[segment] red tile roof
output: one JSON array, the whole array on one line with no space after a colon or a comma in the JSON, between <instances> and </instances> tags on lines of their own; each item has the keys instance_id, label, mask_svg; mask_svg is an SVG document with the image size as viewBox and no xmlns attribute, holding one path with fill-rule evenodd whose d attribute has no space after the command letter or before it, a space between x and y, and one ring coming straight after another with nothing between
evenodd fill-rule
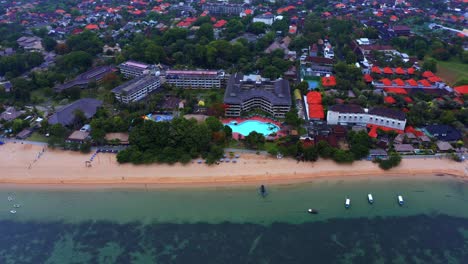
<instances>
[{"instance_id":1,"label":"red tile roof","mask_svg":"<svg viewBox=\"0 0 468 264\"><path fill-rule=\"evenodd\" d=\"M373 66L371 70L373 73L381 74L381 71L379 67L375 66Z\"/></svg>"},{"instance_id":2,"label":"red tile roof","mask_svg":"<svg viewBox=\"0 0 468 264\"><path fill-rule=\"evenodd\" d=\"M406 96L407 97L404 97L405 102L410 103L414 102L413 101L410 97Z\"/></svg>"},{"instance_id":3,"label":"red tile roof","mask_svg":"<svg viewBox=\"0 0 468 264\"><path fill-rule=\"evenodd\" d=\"M379 129L385 131L394 131L398 133L398 134L402 134L404 132L401 130L395 129L388 127L384 126L380 126L371 124L368 124L367 127L371 129L368 134L370 137L375 138L377 137L377 130Z\"/></svg>"},{"instance_id":4,"label":"red tile roof","mask_svg":"<svg viewBox=\"0 0 468 264\"><path fill-rule=\"evenodd\" d=\"M423 77L428 78L432 77L435 75L430 71L425 71L422 75Z\"/></svg>"},{"instance_id":5,"label":"red tile roof","mask_svg":"<svg viewBox=\"0 0 468 264\"><path fill-rule=\"evenodd\" d=\"M393 82L398 86L404 86L405 84L405 83L402 79L398 78L396 79L394 79Z\"/></svg>"},{"instance_id":6,"label":"red tile roof","mask_svg":"<svg viewBox=\"0 0 468 264\"><path fill-rule=\"evenodd\" d=\"M407 85L414 86L418 86L417 80L416 82L414 79L409 79L405 81L409 84Z\"/></svg>"},{"instance_id":7,"label":"red tile roof","mask_svg":"<svg viewBox=\"0 0 468 264\"><path fill-rule=\"evenodd\" d=\"M399 67L395 69L395 73L398 74L402 75L406 74L406 71L400 67Z\"/></svg>"},{"instance_id":8,"label":"red tile roof","mask_svg":"<svg viewBox=\"0 0 468 264\"><path fill-rule=\"evenodd\" d=\"M454 89L457 93L465 95L466 94L468 94L468 85L464 85L460 86L454 87Z\"/></svg>"},{"instance_id":9,"label":"red tile roof","mask_svg":"<svg viewBox=\"0 0 468 264\"><path fill-rule=\"evenodd\" d=\"M429 81L433 83L439 82L442 81L438 76L434 76L427 79L429 80Z\"/></svg>"},{"instance_id":10,"label":"red tile roof","mask_svg":"<svg viewBox=\"0 0 468 264\"><path fill-rule=\"evenodd\" d=\"M369 83L373 81L373 79L371 75L369 74L365 74L364 77L365 82Z\"/></svg>"},{"instance_id":11,"label":"red tile roof","mask_svg":"<svg viewBox=\"0 0 468 264\"><path fill-rule=\"evenodd\" d=\"M415 73L415 69L411 67L407 69L407 73L410 74L414 74Z\"/></svg>"},{"instance_id":12,"label":"red tile roof","mask_svg":"<svg viewBox=\"0 0 468 264\"><path fill-rule=\"evenodd\" d=\"M90 30L97 30L99 29L98 25L94 24L88 24L85 28L85 29Z\"/></svg>"},{"instance_id":13,"label":"red tile roof","mask_svg":"<svg viewBox=\"0 0 468 264\"><path fill-rule=\"evenodd\" d=\"M322 84L325 88L326 87L336 86L336 80L334 76L329 76L331 77L322 77Z\"/></svg>"},{"instance_id":14,"label":"red tile roof","mask_svg":"<svg viewBox=\"0 0 468 264\"><path fill-rule=\"evenodd\" d=\"M389 67L385 67L383 70L384 73L387 74L393 74L393 70Z\"/></svg>"},{"instance_id":15,"label":"red tile roof","mask_svg":"<svg viewBox=\"0 0 468 264\"><path fill-rule=\"evenodd\" d=\"M393 104L397 102L396 101L392 96L387 96L384 98L384 102L389 104Z\"/></svg>"},{"instance_id":16,"label":"red tile roof","mask_svg":"<svg viewBox=\"0 0 468 264\"><path fill-rule=\"evenodd\" d=\"M425 79L421 79L423 80L419 80L419 83L424 86L428 87L432 85Z\"/></svg>"},{"instance_id":17,"label":"red tile roof","mask_svg":"<svg viewBox=\"0 0 468 264\"><path fill-rule=\"evenodd\" d=\"M385 91L389 93L400 94L407 94L407 91L405 89L401 88L384 88Z\"/></svg>"},{"instance_id":18,"label":"red tile roof","mask_svg":"<svg viewBox=\"0 0 468 264\"><path fill-rule=\"evenodd\" d=\"M391 80L387 78L384 78L380 80L385 86L392 86L392 82Z\"/></svg>"}]
</instances>

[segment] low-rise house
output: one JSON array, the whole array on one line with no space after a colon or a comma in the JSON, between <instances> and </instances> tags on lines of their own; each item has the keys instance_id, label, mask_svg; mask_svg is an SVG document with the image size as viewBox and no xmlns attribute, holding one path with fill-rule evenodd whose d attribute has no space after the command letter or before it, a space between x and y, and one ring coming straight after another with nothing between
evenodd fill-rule
<instances>
[{"instance_id":1,"label":"low-rise house","mask_svg":"<svg viewBox=\"0 0 468 264\"><path fill-rule=\"evenodd\" d=\"M25 112L23 111L19 111L17 110L13 107L8 107L4 112L0 114L0 120L10 121L13 120L17 118Z\"/></svg>"},{"instance_id":2,"label":"low-rise house","mask_svg":"<svg viewBox=\"0 0 468 264\"><path fill-rule=\"evenodd\" d=\"M448 152L454 150L454 149L451 144L445 141L437 141L436 146L437 144L438 151L443 152Z\"/></svg>"},{"instance_id":3,"label":"low-rise house","mask_svg":"<svg viewBox=\"0 0 468 264\"><path fill-rule=\"evenodd\" d=\"M76 101L62 108L55 113L48 119L48 123L52 125L55 124L60 124L66 126L73 124L75 117L75 112L78 110L83 112L86 118L90 118L93 117L99 107L101 107L103 102L99 100L90 98L85 98Z\"/></svg>"},{"instance_id":4,"label":"low-rise house","mask_svg":"<svg viewBox=\"0 0 468 264\"><path fill-rule=\"evenodd\" d=\"M105 136L106 141L111 142L117 142L121 145L128 145L129 143L129 134L127 133L107 133Z\"/></svg>"},{"instance_id":5,"label":"low-rise house","mask_svg":"<svg viewBox=\"0 0 468 264\"><path fill-rule=\"evenodd\" d=\"M387 159L388 157L388 156L387 152L383 149L371 149L370 151L369 149L369 154L368 158L369 160L382 159Z\"/></svg>"},{"instance_id":6,"label":"low-rise house","mask_svg":"<svg viewBox=\"0 0 468 264\"><path fill-rule=\"evenodd\" d=\"M462 137L461 133L458 130L451 126L447 125L430 125L425 128L425 129L429 135L430 136L442 141L453 142L460 140Z\"/></svg>"},{"instance_id":7,"label":"low-rise house","mask_svg":"<svg viewBox=\"0 0 468 264\"><path fill-rule=\"evenodd\" d=\"M271 26L275 20L275 19L274 15L270 13L266 13L266 14L259 15L254 17L253 20L254 23L257 22L263 23Z\"/></svg>"},{"instance_id":8,"label":"low-rise house","mask_svg":"<svg viewBox=\"0 0 468 264\"><path fill-rule=\"evenodd\" d=\"M84 142L89 138L89 132L79 130L75 130L67 139L68 141L73 142L83 143Z\"/></svg>"},{"instance_id":9,"label":"low-rise house","mask_svg":"<svg viewBox=\"0 0 468 264\"><path fill-rule=\"evenodd\" d=\"M42 39L36 36L26 37L28 36L22 36L24 37L20 37L17 41L17 44L25 50L28 51L35 51L39 52L44 50L42 43Z\"/></svg>"},{"instance_id":10,"label":"low-rise house","mask_svg":"<svg viewBox=\"0 0 468 264\"><path fill-rule=\"evenodd\" d=\"M17 140L18 139L23 140L29 137L33 133L32 129L28 128L24 129L16 135Z\"/></svg>"},{"instance_id":11,"label":"low-rise house","mask_svg":"<svg viewBox=\"0 0 468 264\"><path fill-rule=\"evenodd\" d=\"M414 148L411 144L395 144L394 147L395 151L402 154L413 154L415 149Z\"/></svg>"}]
</instances>

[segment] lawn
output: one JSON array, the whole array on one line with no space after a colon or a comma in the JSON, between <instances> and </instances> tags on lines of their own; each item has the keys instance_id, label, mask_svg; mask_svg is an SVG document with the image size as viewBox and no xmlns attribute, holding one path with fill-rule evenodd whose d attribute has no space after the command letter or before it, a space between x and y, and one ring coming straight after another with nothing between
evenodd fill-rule
<instances>
[{"instance_id":1,"label":"lawn","mask_svg":"<svg viewBox=\"0 0 468 264\"><path fill-rule=\"evenodd\" d=\"M43 142L47 142L47 137L36 132L35 132L28 138L27 139L27 140L32 141Z\"/></svg>"},{"instance_id":2,"label":"lawn","mask_svg":"<svg viewBox=\"0 0 468 264\"><path fill-rule=\"evenodd\" d=\"M461 62L458 58L453 58L447 61L437 61L437 66L438 70L437 75L439 76L450 85L452 85L459 80L463 78L468 79L468 64L465 64Z\"/></svg>"}]
</instances>

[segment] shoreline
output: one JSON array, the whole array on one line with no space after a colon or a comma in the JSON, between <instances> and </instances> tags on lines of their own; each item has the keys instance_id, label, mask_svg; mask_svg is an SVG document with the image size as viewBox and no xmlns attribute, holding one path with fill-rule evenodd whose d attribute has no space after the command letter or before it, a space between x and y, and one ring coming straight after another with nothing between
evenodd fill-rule
<instances>
[{"instance_id":1,"label":"shoreline","mask_svg":"<svg viewBox=\"0 0 468 264\"><path fill-rule=\"evenodd\" d=\"M328 160L321 160L317 162L297 162L291 159L278 159L252 154L242 154L237 163L222 163L218 165L209 166L195 162L187 165L176 164L172 165L155 164L147 165L118 164L114 154L99 153L94 160L91 167L86 167L85 162L93 155L74 152L48 149L38 157L38 153L42 151L42 147L25 144L18 144L8 143L0 147L0 189L4 186L17 186L57 188L94 188L98 189L121 188L152 188L207 187L243 186L256 186L260 184L278 185L303 183L316 180L333 179L347 180L363 178L368 179L393 178L407 177L409 178L447 176L459 179L468 178L465 169L468 162L459 163L444 159L404 159L400 166L388 171L381 170L377 165L369 161L358 161L350 165L341 165Z\"/></svg>"}]
</instances>

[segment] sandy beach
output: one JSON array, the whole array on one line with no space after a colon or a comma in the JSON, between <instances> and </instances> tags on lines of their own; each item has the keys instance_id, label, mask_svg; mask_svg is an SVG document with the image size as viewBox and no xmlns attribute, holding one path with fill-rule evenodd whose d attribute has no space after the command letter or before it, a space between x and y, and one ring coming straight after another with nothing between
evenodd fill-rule
<instances>
[{"instance_id":1,"label":"sandy beach","mask_svg":"<svg viewBox=\"0 0 468 264\"><path fill-rule=\"evenodd\" d=\"M468 176L465 170L467 162L459 163L445 159L404 159L400 166L389 171L382 171L377 165L367 161L359 161L349 165L340 165L328 160L321 160L317 162L297 162L291 159L277 159L260 155L250 154L242 154L237 163L222 163L218 165L209 166L195 162L187 165L145 165L117 164L116 154L98 154L91 163L92 167L88 167L84 164L93 155L67 151L53 150L33 145L8 143L0 147L0 184L48 185L78 185L82 186L113 185L138 185L142 184L159 185L210 185L274 183L290 183L310 181L314 179L330 177L373 177L377 178L386 176L399 177L414 177L422 175L448 175L461 178Z\"/></svg>"}]
</instances>

